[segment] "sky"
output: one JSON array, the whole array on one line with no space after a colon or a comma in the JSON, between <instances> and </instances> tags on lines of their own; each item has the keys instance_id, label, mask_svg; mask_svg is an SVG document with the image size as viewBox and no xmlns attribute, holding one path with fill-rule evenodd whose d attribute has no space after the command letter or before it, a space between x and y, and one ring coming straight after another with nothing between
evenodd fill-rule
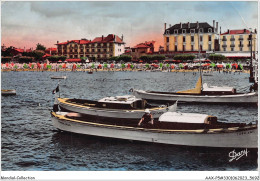
<instances>
[{"instance_id":1,"label":"sky","mask_svg":"<svg viewBox=\"0 0 260 181\"><path fill-rule=\"evenodd\" d=\"M96 37L106 36L109 34L117 34L120 38L123 34L126 46L134 46L139 43L152 40L156 41L156 51L161 44L163 46L164 23L167 23L167 28L171 25L177 24L181 22L184 23L206 22L213 26L213 19L220 24L223 33L228 29L241 29L258 28L258 1L188 1L184 2L178 1L146 1L141 2L135 1L130 2L106 1L102 2L92 1L33 1L21 1L17 2L9 1L1 2L1 45L12 46L19 48L31 48L35 49L37 43L43 44L47 48L56 46L57 41L62 42L69 40L77 40L83 38L92 40Z\"/></svg>"}]
</instances>

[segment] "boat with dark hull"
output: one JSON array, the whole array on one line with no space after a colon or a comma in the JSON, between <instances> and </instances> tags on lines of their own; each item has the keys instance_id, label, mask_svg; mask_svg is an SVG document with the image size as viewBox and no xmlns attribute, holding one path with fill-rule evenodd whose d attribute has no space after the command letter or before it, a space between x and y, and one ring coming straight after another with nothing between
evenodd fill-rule
<instances>
[{"instance_id":1,"label":"boat with dark hull","mask_svg":"<svg viewBox=\"0 0 260 181\"><path fill-rule=\"evenodd\" d=\"M51 79L66 79L68 77L64 76L51 76Z\"/></svg>"},{"instance_id":2,"label":"boat with dark hull","mask_svg":"<svg viewBox=\"0 0 260 181\"><path fill-rule=\"evenodd\" d=\"M168 144L191 146L208 147L244 148L258 148L257 139L258 129L256 124L232 123L224 123L218 122L216 117L203 114L168 112L160 116L159 120L154 122L154 126L150 124L138 126L137 127L138 121L119 121L117 120L110 122L95 120L90 120L78 113L58 112L51 112L53 126L60 130L82 134L104 137L150 142Z\"/></svg>"},{"instance_id":3,"label":"boat with dark hull","mask_svg":"<svg viewBox=\"0 0 260 181\"><path fill-rule=\"evenodd\" d=\"M15 89L11 89L7 90L3 89L1 91L1 95L3 96L16 95L16 90Z\"/></svg>"},{"instance_id":4,"label":"boat with dark hull","mask_svg":"<svg viewBox=\"0 0 260 181\"><path fill-rule=\"evenodd\" d=\"M146 109L148 108L155 119L159 118L159 116L168 111L176 111L177 104L169 106L163 105L160 106L148 104L146 101L135 97L136 96L128 95L126 96L106 97L97 101L90 100L84 99L80 99L58 98L56 101L62 111L66 111L75 112L91 116L107 118L130 119L139 119L144 115Z\"/></svg>"}]
</instances>

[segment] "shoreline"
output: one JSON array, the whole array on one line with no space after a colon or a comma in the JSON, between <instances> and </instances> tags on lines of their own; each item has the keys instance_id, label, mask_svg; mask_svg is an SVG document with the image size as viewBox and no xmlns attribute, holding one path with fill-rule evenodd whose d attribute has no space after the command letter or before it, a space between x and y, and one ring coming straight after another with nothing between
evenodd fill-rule
<instances>
[{"instance_id":1,"label":"shoreline","mask_svg":"<svg viewBox=\"0 0 260 181\"><path fill-rule=\"evenodd\" d=\"M53 69L1 69L1 72L8 72L12 71L17 72L22 72L26 71L31 72L45 72L43 71L50 72L121 72L119 71L124 72L165 72L163 73L172 72L198 72L200 71L196 69L194 70L186 70L182 69L178 70L174 69L170 70L153 70L147 69L149 70L143 69L81 69L73 70L73 71L70 69L61 69L57 70ZM202 70L202 73L215 72L233 72L248 73L251 71L249 70L237 70L231 69L233 70Z\"/></svg>"}]
</instances>

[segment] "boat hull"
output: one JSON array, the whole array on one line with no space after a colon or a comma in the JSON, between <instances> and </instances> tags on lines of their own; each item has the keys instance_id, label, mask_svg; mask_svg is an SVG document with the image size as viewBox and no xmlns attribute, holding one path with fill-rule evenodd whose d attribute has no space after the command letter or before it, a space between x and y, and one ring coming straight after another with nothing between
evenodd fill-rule
<instances>
[{"instance_id":1,"label":"boat hull","mask_svg":"<svg viewBox=\"0 0 260 181\"><path fill-rule=\"evenodd\" d=\"M148 100L161 101L176 101L185 102L204 103L257 103L258 101L258 95L256 92L250 93L241 94L229 95L190 95L172 94L168 94L156 93L148 92L141 90L133 90L133 95L137 97L138 98L140 98Z\"/></svg>"},{"instance_id":2,"label":"boat hull","mask_svg":"<svg viewBox=\"0 0 260 181\"><path fill-rule=\"evenodd\" d=\"M52 76L51 79L66 79L66 76Z\"/></svg>"},{"instance_id":3,"label":"boat hull","mask_svg":"<svg viewBox=\"0 0 260 181\"><path fill-rule=\"evenodd\" d=\"M109 118L129 119L138 119L140 120L145 112L143 111L145 110L128 110L110 109L94 108L86 106L77 105L68 103L66 103L63 101L59 101L59 99L58 98L58 103L61 108L72 112L75 112L87 115L100 117ZM176 106L174 105L171 106L162 108L152 109L150 109L151 113L153 116L153 118L157 119L164 113L168 111L176 111Z\"/></svg>"},{"instance_id":4,"label":"boat hull","mask_svg":"<svg viewBox=\"0 0 260 181\"><path fill-rule=\"evenodd\" d=\"M237 131L232 131L224 133L222 132L215 133L195 132L190 131L185 132L185 130L179 131L180 130L173 131L175 130L162 131L154 129L148 129L136 127L129 127L110 125L95 123L79 121L71 119L61 119L55 116L55 112L52 116L52 122L55 127L61 130L76 133L97 136L113 138L150 142L167 144L180 145L190 146L209 147L215 147L238 148L258 148L257 137L257 127L245 130Z\"/></svg>"},{"instance_id":5,"label":"boat hull","mask_svg":"<svg viewBox=\"0 0 260 181\"><path fill-rule=\"evenodd\" d=\"M5 96L12 95L16 95L16 90L12 89L13 90L1 90L1 95Z\"/></svg>"}]
</instances>

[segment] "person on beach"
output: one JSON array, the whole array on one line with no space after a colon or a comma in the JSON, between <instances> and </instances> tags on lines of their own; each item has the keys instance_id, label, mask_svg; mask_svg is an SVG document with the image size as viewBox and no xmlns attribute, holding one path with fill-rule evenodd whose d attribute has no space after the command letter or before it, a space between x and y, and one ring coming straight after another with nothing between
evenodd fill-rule
<instances>
[{"instance_id":1,"label":"person on beach","mask_svg":"<svg viewBox=\"0 0 260 181\"><path fill-rule=\"evenodd\" d=\"M144 126L148 124L154 125L152 124L154 124L153 119L153 118L152 114L151 114L149 109L145 109L145 113L142 117L138 124L138 126L144 125Z\"/></svg>"}]
</instances>

